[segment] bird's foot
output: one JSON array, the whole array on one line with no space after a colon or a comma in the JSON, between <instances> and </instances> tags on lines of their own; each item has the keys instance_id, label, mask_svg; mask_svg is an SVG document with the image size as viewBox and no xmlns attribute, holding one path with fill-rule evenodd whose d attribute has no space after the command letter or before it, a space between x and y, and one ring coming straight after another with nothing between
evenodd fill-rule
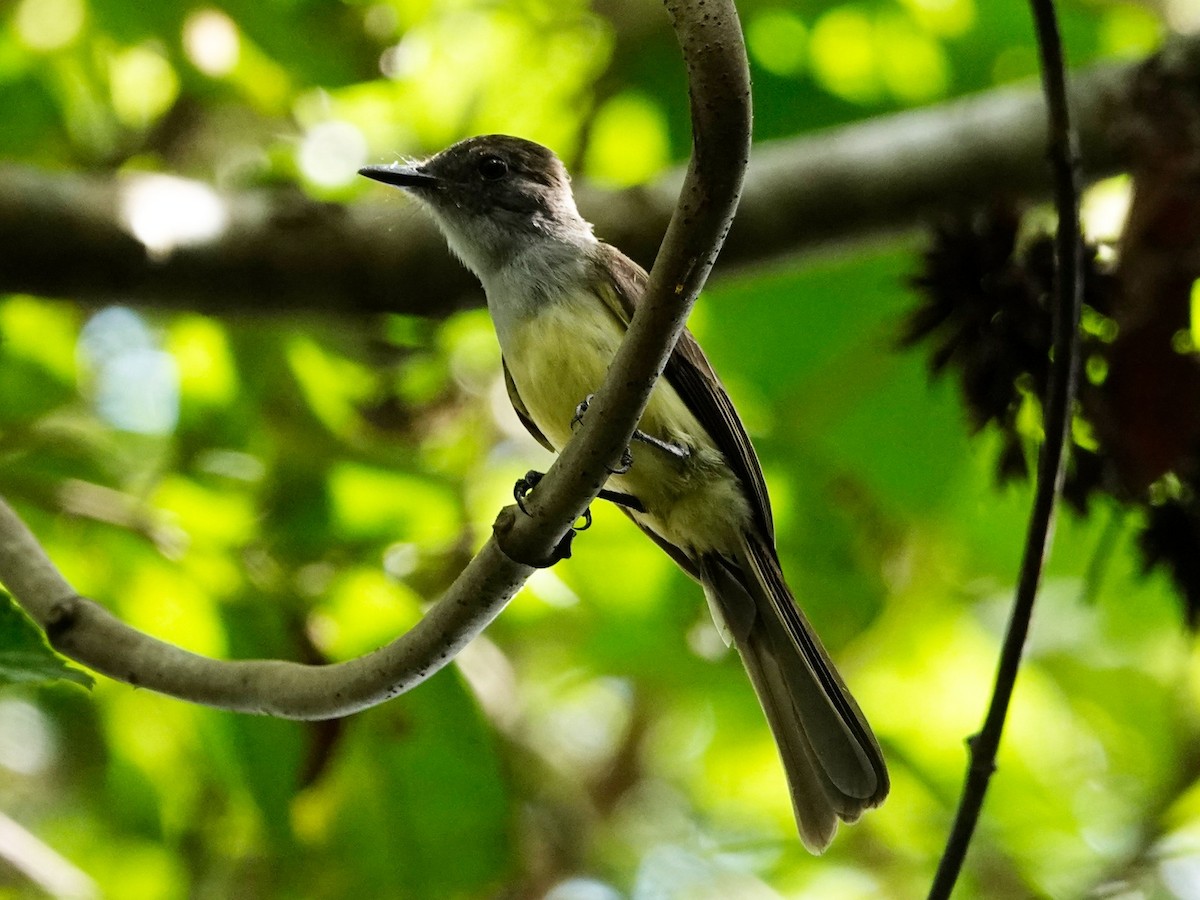
<instances>
[{"instance_id":1,"label":"bird's foot","mask_svg":"<svg viewBox=\"0 0 1200 900\"><path fill-rule=\"evenodd\" d=\"M515 482L513 492L514 500L521 511L527 515L531 515L526 506L526 500L529 494L545 476L546 474L535 470L531 470ZM585 508L581 515L582 523L573 526L572 531L577 532L584 531L592 526L592 516L589 508ZM599 496L610 499L606 494L629 499L640 506L640 502L628 495L620 494L616 492L602 490ZM615 500L611 502L619 502Z\"/></svg>"},{"instance_id":2,"label":"bird's foot","mask_svg":"<svg viewBox=\"0 0 1200 900\"><path fill-rule=\"evenodd\" d=\"M544 477L544 473L535 470L531 470L515 482L513 493L514 499L523 513L530 515L525 503L528 495ZM645 507L637 497L627 493L605 489L601 489L596 497L618 505L639 512L645 512ZM581 517L584 524L573 527L575 531L584 531L591 527L592 521L590 509L585 509Z\"/></svg>"},{"instance_id":3,"label":"bird's foot","mask_svg":"<svg viewBox=\"0 0 1200 900\"><path fill-rule=\"evenodd\" d=\"M573 431L580 426L594 396L594 394L588 394L577 406L570 422L570 428Z\"/></svg>"},{"instance_id":4,"label":"bird's foot","mask_svg":"<svg viewBox=\"0 0 1200 900\"><path fill-rule=\"evenodd\" d=\"M633 458L629 447L627 447L623 452L617 468L608 468L609 475L623 475L629 472L633 465Z\"/></svg>"},{"instance_id":5,"label":"bird's foot","mask_svg":"<svg viewBox=\"0 0 1200 900\"><path fill-rule=\"evenodd\" d=\"M535 470L531 470L515 482L513 490L513 496L517 505L524 514L530 515L525 505L526 497L544 477L544 473Z\"/></svg>"},{"instance_id":6,"label":"bird's foot","mask_svg":"<svg viewBox=\"0 0 1200 900\"><path fill-rule=\"evenodd\" d=\"M581 425L595 394L589 394L577 405L570 423L570 427L573 432ZM627 473L633 465L633 458L628 446L623 452L617 468L607 469L611 475L622 475Z\"/></svg>"}]
</instances>

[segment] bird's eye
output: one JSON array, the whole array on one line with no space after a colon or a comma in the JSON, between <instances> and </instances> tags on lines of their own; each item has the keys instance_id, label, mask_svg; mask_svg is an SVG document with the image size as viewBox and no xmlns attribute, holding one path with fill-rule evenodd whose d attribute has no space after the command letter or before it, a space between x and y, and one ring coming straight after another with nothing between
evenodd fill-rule
<instances>
[{"instance_id":1,"label":"bird's eye","mask_svg":"<svg viewBox=\"0 0 1200 900\"><path fill-rule=\"evenodd\" d=\"M496 181L508 174L509 168L507 163L502 158L493 155L489 155L482 158L478 164L478 171L483 179L491 181Z\"/></svg>"}]
</instances>

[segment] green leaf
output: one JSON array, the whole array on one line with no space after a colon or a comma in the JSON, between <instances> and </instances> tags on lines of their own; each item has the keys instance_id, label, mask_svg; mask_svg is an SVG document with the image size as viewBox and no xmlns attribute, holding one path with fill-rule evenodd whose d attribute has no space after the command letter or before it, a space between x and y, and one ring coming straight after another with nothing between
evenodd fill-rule
<instances>
[{"instance_id":1,"label":"green leaf","mask_svg":"<svg viewBox=\"0 0 1200 900\"><path fill-rule=\"evenodd\" d=\"M67 664L66 660L51 649L43 633L7 593L0 592L0 684L38 684L60 680L71 681L90 689L95 681L91 675Z\"/></svg>"},{"instance_id":2,"label":"green leaf","mask_svg":"<svg viewBox=\"0 0 1200 900\"><path fill-rule=\"evenodd\" d=\"M447 669L404 696L353 719L330 788L341 814L335 818L330 848L336 858L347 861L327 895L460 898L490 895L513 866L511 797L494 738L473 697L455 670Z\"/></svg>"}]
</instances>

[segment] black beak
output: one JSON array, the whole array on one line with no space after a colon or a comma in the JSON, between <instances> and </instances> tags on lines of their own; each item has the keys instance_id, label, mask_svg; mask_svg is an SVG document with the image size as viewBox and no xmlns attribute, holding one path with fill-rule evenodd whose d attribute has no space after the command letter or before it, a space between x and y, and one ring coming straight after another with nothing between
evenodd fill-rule
<instances>
[{"instance_id":1,"label":"black beak","mask_svg":"<svg viewBox=\"0 0 1200 900\"><path fill-rule=\"evenodd\" d=\"M389 165L368 166L359 169L358 174L383 183L403 188L429 188L437 185L439 180L434 176L424 173L417 167L405 165L393 164Z\"/></svg>"}]
</instances>

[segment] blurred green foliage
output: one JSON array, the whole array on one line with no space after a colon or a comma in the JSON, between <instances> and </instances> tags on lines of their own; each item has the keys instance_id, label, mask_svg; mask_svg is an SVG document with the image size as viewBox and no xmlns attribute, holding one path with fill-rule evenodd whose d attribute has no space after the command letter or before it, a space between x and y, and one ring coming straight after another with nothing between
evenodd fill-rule
<instances>
[{"instance_id":1,"label":"blurred green foliage","mask_svg":"<svg viewBox=\"0 0 1200 900\"><path fill-rule=\"evenodd\" d=\"M893 768L894 795L817 861L800 850L773 745L744 674L713 629L699 591L617 513L602 507L569 562L539 574L456 664L416 691L341 723L301 724L214 713L100 678L92 693L59 683L0 691L0 810L55 851L37 862L0 847L0 897L43 896L35 882L75 885L58 896L397 898L900 898L921 895L940 851L965 766L963 739L979 726L1018 561L1029 495L992 486L990 435L970 439L954 393L927 383L921 359L894 350L916 247L907 243L836 258L783 263L714 281L692 321L754 433L775 500L781 550L790 579L877 729ZM0 301L0 492L18 507L72 583L137 627L201 653L323 661L357 656L410 627L481 543L520 473L547 460L509 413L497 382L499 354L482 310L434 322L401 317L212 318L13 296ZM232 189L267 182L296 182L316 196L350 202L374 189L353 176L359 164L431 151L472 132L515 132L554 146L585 180L636 184L685 159L689 132L682 66L658 4L569 0L232 0L203 4L117 0L21 0L0 8L0 158L55 169L178 172ZM1134 896L1197 896L1199 678L1167 584L1141 576L1119 512L1097 508L1089 520L1063 518L994 786L961 896L1073 896L1127 878ZM740 4L754 70L757 138L780 138L1033 76L1037 59L1024 3L965 0L748 1ZM1074 64L1150 52L1161 36L1154 3L1063 1L1066 43Z\"/></svg>"}]
</instances>

